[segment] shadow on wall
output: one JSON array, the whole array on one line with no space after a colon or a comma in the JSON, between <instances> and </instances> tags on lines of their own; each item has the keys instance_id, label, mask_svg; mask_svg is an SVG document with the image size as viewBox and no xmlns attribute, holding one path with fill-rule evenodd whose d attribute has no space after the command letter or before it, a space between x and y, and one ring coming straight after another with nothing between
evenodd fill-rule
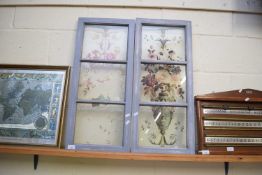
<instances>
[{"instance_id":1,"label":"shadow on wall","mask_svg":"<svg viewBox=\"0 0 262 175\"><path fill-rule=\"evenodd\" d=\"M260 12L261 14L262 10L262 1L260 0L236 0L238 1L234 1L232 4L232 7L236 9L244 10L245 9L251 9L257 12Z\"/></svg>"}]
</instances>

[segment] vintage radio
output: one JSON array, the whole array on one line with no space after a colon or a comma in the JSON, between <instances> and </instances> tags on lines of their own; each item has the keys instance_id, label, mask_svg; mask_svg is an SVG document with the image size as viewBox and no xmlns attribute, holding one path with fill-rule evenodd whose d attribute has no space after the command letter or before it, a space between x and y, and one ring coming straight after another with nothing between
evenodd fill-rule
<instances>
[{"instance_id":1,"label":"vintage radio","mask_svg":"<svg viewBox=\"0 0 262 175\"><path fill-rule=\"evenodd\" d=\"M241 90L238 90L200 95L195 97L197 107L198 129L198 148L200 154L240 154L244 155L257 154L262 154L262 91L250 89L245 89Z\"/></svg>"}]
</instances>

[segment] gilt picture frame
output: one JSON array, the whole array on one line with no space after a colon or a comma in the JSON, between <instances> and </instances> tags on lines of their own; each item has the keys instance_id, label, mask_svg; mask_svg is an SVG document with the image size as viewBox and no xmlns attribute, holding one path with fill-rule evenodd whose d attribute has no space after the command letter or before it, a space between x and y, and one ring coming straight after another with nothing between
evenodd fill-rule
<instances>
[{"instance_id":1,"label":"gilt picture frame","mask_svg":"<svg viewBox=\"0 0 262 175\"><path fill-rule=\"evenodd\" d=\"M67 89L70 68L67 66L54 66L20 65L0 65L0 144L23 144L32 145L55 146L60 146L61 142L63 120L65 113L65 109Z\"/></svg>"}]
</instances>

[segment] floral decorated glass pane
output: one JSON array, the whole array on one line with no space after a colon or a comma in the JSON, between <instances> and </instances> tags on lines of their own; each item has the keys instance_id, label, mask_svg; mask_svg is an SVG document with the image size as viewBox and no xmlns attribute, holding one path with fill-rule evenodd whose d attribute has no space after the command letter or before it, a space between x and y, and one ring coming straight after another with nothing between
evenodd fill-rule
<instances>
[{"instance_id":1,"label":"floral decorated glass pane","mask_svg":"<svg viewBox=\"0 0 262 175\"><path fill-rule=\"evenodd\" d=\"M81 66L78 93L78 99L87 100L92 100L115 101L123 101L124 99L125 87L125 81L126 67L127 66L118 64L92 63L82 63Z\"/></svg>"},{"instance_id":2,"label":"floral decorated glass pane","mask_svg":"<svg viewBox=\"0 0 262 175\"><path fill-rule=\"evenodd\" d=\"M87 25L85 28L84 35L82 53L82 59L97 60L126 60L127 52L127 44L128 32L128 28L123 26L117 26L95 25Z\"/></svg>"},{"instance_id":3,"label":"floral decorated glass pane","mask_svg":"<svg viewBox=\"0 0 262 175\"><path fill-rule=\"evenodd\" d=\"M140 59L156 61L158 60L163 61L184 61L185 59L185 32L184 28L174 27L162 27L144 26L142 29L142 58Z\"/></svg>"},{"instance_id":4,"label":"floral decorated glass pane","mask_svg":"<svg viewBox=\"0 0 262 175\"><path fill-rule=\"evenodd\" d=\"M148 102L152 101L157 102L185 102L186 100L186 73L185 66L178 65L156 64L143 64L141 67L141 87L140 85L141 91L141 101L144 102Z\"/></svg>"},{"instance_id":5,"label":"floral decorated glass pane","mask_svg":"<svg viewBox=\"0 0 262 175\"><path fill-rule=\"evenodd\" d=\"M158 106L144 107L140 106L140 111L138 127L139 131L139 146L146 147L156 147L165 149L168 148L187 148L186 135L186 127L187 129L186 122L186 108L170 107L162 107Z\"/></svg>"},{"instance_id":6,"label":"floral decorated glass pane","mask_svg":"<svg viewBox=\"0 0 262 175\"><path fill-rule=\"evenodd\" d=\"M124 110L124 106L114 105L108 105L86 104L78 104L77 107L76 122L75 129L74 144L92 144L103 145L122 146L123 134L123 125L124 121L123 118Z\"/></svg>"}]
</instances>

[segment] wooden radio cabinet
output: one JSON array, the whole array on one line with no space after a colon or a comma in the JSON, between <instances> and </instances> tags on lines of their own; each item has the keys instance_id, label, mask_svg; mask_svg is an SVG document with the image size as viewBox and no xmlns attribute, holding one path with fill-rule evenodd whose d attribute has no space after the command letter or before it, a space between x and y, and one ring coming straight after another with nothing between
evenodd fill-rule
<instances>
[{"instance_id":1,"label":"wooden radio cabinet","mask_svg":"<svg viewBox=\"0 0 262 175\"><path fill-rule=\"evenodd\" d=\"M247 155L262 154L262 91L250 89L238 90L200 95L195 97L197 114L198 128L198 152L204 154L236 154Z\"/></svg>"}]
</instances>

